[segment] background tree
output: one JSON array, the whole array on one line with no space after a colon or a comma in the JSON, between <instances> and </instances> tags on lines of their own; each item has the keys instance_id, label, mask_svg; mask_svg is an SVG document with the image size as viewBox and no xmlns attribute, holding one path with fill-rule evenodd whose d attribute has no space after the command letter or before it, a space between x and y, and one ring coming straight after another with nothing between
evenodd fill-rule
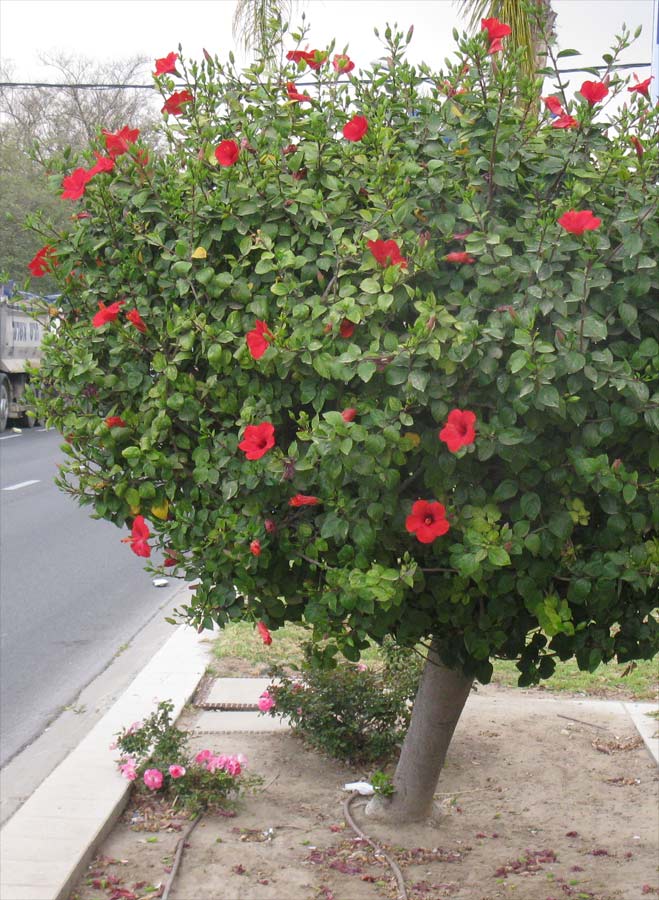
<instances>
[{"instance_id":1,"label":"background tree","mask_svg":"<svg viewBox=\"0 0 659 900\"><path fill-rule=\"evenodd\" d=\"M47 183L50 159L70 147L80 151L95 139L102 127L113 132L127 124L140 128L146 140L153 136L153 124L158 114L157 94L128 88L137 83L148 84L150 76L145 57L101 63L85 57L58 54L42 57L42 62L50 68L47 80L64 85L58 88L9 86L16 81L11 66L0 67L0 191L4 203L0 217L0 270L19 283L24 281L28 263L40 245L38 237L24 228L26 217L43 213L64 229L71 214L54 196ZM54 288L54 282L48 275L39 288L46 293Z\"/></svg>"},{"instance_id":2,"label":"background tree","mask_svg":"<svg viewBox=\"0 0 659 900\"><path fill-rule=\"evenodd\" d=\"M546 102L558 118L538 114L537 81L519 77L520 52L496 46L489 31L459 42L454 66L440 73L405 63L406 39L387 28L385 59L353 77L353 60L320 52L271 72L259 64L241 77L231 64L172 62L160 76L168 149L146 159L140 141L126 140L120 155L98 166L93 153L108 155L107 140L59 166L74 210L80 197L84 212L69 236L45 235L57 258L55 274L64 291L61 329L46 343L42 411L68 437L61 485L102 516L128 528L131 549L146 559L155 545L167 552L167 566L196 585L180 616L199 628L246 618L273 629L290 620L312 627L322 662L339 650L354 661L370 640L430 648L387 812L402 821L428 815L443 757L473 680L490 681L493 658L516 659L522 686L551 677L557 659L575 658L582 670L657 653L656 589L659 576L659 323L656 317L659 183L658 111L647 100L647 84L585 82L571 106L555 95ZM602 102L622 92L629 102L608 122ZM314 85L303 91L293 80L305 65Z\"/></svg>"}]
</instances>

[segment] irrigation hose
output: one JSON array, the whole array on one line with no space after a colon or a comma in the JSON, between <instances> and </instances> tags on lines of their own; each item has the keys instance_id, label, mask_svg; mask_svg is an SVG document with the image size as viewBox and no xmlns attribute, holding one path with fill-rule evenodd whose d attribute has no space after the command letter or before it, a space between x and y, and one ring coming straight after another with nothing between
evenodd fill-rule
<instances>
[{"instance_id":1,"label":"irrigation hose","mask_svg":"<svg viewBox=\"0 0 659 900\"><path fill-rule=\"evenodd\" d=\"M189 825L185 832L177 843L175 855L171 871L161 898L161 900L168 900L183 854L186 842L194 829L201 819L201 813L195 817L195 818Z\"/></svg>"},{"instance_id":2,"label":"irrigation hose","mask_svg":"<svg viewBox=\"0 0 659 900\"><path fill-rule=\"evenodd\" d=\"M398 896L397 900L408 900L405 884L402 872L396 862L377 844L362 831L356 824L351 814L350 808L352 804L360 795L358 792L353 792L351 796L344 801L343 807L345 820L358 837L370 845L374 850L377 857L384 859L389 866L395 876L398 888ZM167 900L164 896L162 900Z\"/></svg>"}]
</instances>

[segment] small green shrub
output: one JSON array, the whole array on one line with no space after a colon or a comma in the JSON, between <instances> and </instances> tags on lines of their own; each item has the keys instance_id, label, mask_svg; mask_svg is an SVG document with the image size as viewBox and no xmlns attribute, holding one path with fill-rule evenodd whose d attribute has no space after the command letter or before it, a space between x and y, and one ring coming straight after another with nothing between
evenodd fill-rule
<instances>
[{"instance_id":1,"label":"small green shrub","mask_svg":"<svg viewBox=\"0 0 659 900\"><path fill-rule=\"evenodd\" d=\"M402 741L409 723L412 701L417 688L420 671L419 657L387 640L385 644L383 665L377 668L369 668L363 664L342 663L332 667L320 664L313 654L311 644L305 646L305 659L297 676L291 677L280 665L273 666L270 671L274 681L266 693L275 705L262 704L262 710L272 715L288 717L293 729L310 746L334 758L355 763L366 763L386 758L394 752Z\"/></svg>"},{"instance_id":2,"label":"small green shrub","mask_svg":"<svg viewBox=\"0 0 659 900\"><path fill-rule=\"evenodd\" d=\"M136 790L146 793L158 793L194 814L209 809L225 807L244 790L256 786L260 781L259 777L243 774L248 760L241 754L228 756L214 753L206 748L192 757L188 747L188 735L172 723L173 703L164 700L145 721L135 723L118 734L116 744L112 746L122 753L117 765L122 775L135 784Z\"/></svg>"}]
</instances>

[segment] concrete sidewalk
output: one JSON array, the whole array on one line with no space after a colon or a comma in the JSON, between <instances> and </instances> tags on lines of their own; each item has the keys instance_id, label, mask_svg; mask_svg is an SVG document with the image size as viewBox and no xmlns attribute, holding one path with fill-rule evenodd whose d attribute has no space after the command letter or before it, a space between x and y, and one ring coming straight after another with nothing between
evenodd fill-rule
<instances>
[{"instance_id":1,"label":"concrete sidewalk","mask_svg":"<svg viewBox=\"0 0 659 900\"><path fill-rule=\"evenodd\" d=\"M69 755L45 780L0 831L0 900L65 900L99 843L111 828L123 809L130 790L130 784L116 771L115 756L108 748L120 730L152 713L159 700L170 700L174 705L174 716L178 715L195 690L206 669L208 652L207 638L182 625L155 655L116 703Z\"/></svg>"},{"instance_id":2,"label":"concrete sidewalk","mask_svg":"<svg viewBox=\"0 0 659 900\"><path fill-rule=\"evenodd\" d=\"M207 665L208 643L194 631L182 625L154 657L111 710L0 831L0 900L66 900L89 860L124 808L131 785L119 775L109 746L117 732L125 726L150 714L159 700L171 699L177 716L197 688ZM648 704L551 697L485 688L471 695L469 707L480 707L484 715L492 708L503 705L513 728L516 719L530 711L544 715L552 711L581 722L596 710L617 722L632 720L659 766L658 721L646 715L657 706ZM191 733L272 732L287 730L286 722L258 713L257 699L270 682L266 678L216 679L198 702L190 726Z\"/></svg>"}]
</instances>

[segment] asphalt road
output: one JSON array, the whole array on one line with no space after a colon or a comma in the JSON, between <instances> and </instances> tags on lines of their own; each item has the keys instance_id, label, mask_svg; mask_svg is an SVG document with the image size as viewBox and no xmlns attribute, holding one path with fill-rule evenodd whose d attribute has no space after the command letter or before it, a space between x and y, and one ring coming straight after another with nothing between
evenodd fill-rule
<instances>
[{"instance_id":1,"label":"asphalt road","mask_svg":"<svg viewBox=\"0 0 659 900\"><path fill-rule=\"evenodd\" d=\"M97 676L148 621L158 616L182 583L171 578L166 588L156 588L142 561L120 540L129 533L108 522L90 519L90 507L79 507L73 498L59 491L53 483L57 463L64 457L59 448L63 440L58 433L37 428L16 433L8 430L0 436L0 767L39 736L53 718L73 703L81 690Z\"/></svg>"}]
</instances>

